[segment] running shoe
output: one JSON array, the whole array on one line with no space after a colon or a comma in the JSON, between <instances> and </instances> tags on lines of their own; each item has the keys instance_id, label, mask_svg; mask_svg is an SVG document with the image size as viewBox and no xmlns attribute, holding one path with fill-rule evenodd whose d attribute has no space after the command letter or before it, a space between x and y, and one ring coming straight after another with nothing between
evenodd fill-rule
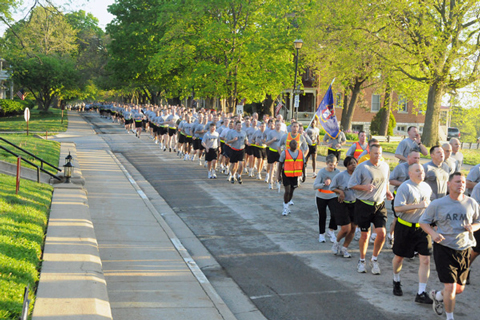
<instances>
[{"instance_id":1,"label":"running shoe","mask_svg":"<svg viewBox=\"0 0 480 320\"><path fill-rule=\"evenodd\" d=\"M393 243L394 241L393 237L392 237L388 235L387 238L387 248L392 249L393 247Z\"/></svg>"},{"instance_id":2,"label":"running shoe","mask_svg":"<svg viewBox=\"0 0 480 320\"><path fill-rule=\"evenodd\" d=\"M403 296L403 291L401 287L401 282L399 281L393 281L393 294L396 296Z\"/></svg>"},{"instance_id":3,"label":"running shoe","mask_svg":"<svg viewBox=\"0 0 480 320\"><path fill-rule=\"evenodd\" d=\"M361 237L361 233L360 229L356 229L355 233L354 238L355 241L359 241L360 237Z\"/></svg>"},{"instance_id":4,"label":"running shoe","mask_svg":"<svg viewBox=\"0 0 480 320\"><path fill-rule=\"evenodd\" d=\"M215 170L212 174L212 177L213 179L217 179L217 174L216 176Z\"/></svg>"},{"instance_id":5,"label":"running shoe","mask_svg":"<svg viewBox=\"0 0 480 320\"><path fill-rule=\"evenodd\" d=\"M350 258L352 257L350 253L349 253L347 248L343 247L341 249L341 253L344 258Z\"/></svg>"},{"instance_id":6,"label":"running shoe","mask_svg":"<svg viewBox=\"0 0 480 320\"><path fill-rule=\"evenodd\" d=\"M172 148L169 148L169 152L172 152Z\"/></svg>"},{"instance_id":7,"label":"running shoe","mask_svg":"<svg viewBox=\"0 0 480 320\"><path fill-rule=\"evenodd\" d=\"M316 178L317 175L314 171L312 174L312 178Z\"/></svg>"},{"instance_id":8,"label":"running shoe","mask_svg":"<svg viewBox=\"0 0 480 320\"><path fill-rule=\"evenodd\" d=\"M335 242L332 246L331 251L336 255L338 254L339 256L340 252L340 247L338 242Z\"/></svg>"},{"instance_id":9,"label":"running shoe","mask_svg":"<svg viewBox=\"0 0 480 320\"><path fill-rule=\"evenodd\" d=\"M188 154L186 154L184 158L184 161L188 160Z\"/></svg>"},{"instance_id":10,"label":"running shoe","mask_svg":"<svg viewBox=\"0 0 480 320\"><path fill-rule=\"evenodd\" d=\"M433 303L432 302L432 307L435 313L440 316L444 314L444 302L442 301L437 300L436 296L436 292L435 290L431 290L429 294L429 297L432 299Z\"/></svg>"},{"instance_id":11,"label":"running shoe","mask_svg":"<svg viewBox=\"0 0 480 320\"><path fill-rule=\"evenodd\" d=\"M360 273L366 273L366 265L365 261L363 261L359 260L357 266L357 272Z\"/></svg>"},{"instance_id":12,"label":"running shoe","mask_svg":"<svg viewBox=\"0 0 480 320\"><path fill-rule=\"evenodd\" d=\"M265 183L268 183L270 175L269 174L269 173L266 174Z\"/></svg>"},{"instance_id":13,"label":"running shoe","mask_svg":"<svg viewBox=\"0 0 480 320\"><path fill-rule=\"evenodd\" d=\"M211 172L208 172L208 179L212 179L212 177Z\"/></svg>"},{"instance_id":14,"label":"running shoe","mask_svg":"<svg viewBox=\"0 0 480 320\"><path fill-rule=\"evenodd\" d=\"M273 189L272 184L269 184L268 187L268 189Z\"/></svg>"},{"instance_id":15,"label":"running shoe","mask_svg":"<svg viewBox=\"0 0 480 320\"><path fill-rule=\"evenodd\" d=\"M372 233L369 241L371 244L374 244L377 234L376 233Z\"/></svg>"},{"instance_id":16,"label":"running shoe","mask_svg":"<svg viewBox=\"0 0 480 320\"><path fill-rule=\"evenodd\" d=\"M258 180L262 180L262 178L261 173L257 173L257 178Z\"/></svg>"},{"instance_id":17,"label":"running shoe","mask_svg":"<svg viewBox=\"0 0 480 320\"><path fill-rule=\"evenodd\" d=\"M371 270L372 274L376 275L380 275L381 273L378 261L376 260L371 260L370 263Z\"/></svg>"},{"instance_id":18,"label":"running shoe","mask_svg":"<svg viewBox=\"0 0 480 320\"><path fill-rule=\"evenodd\" d=\"M326 242L325 238L325 234L319 234L319 241L320 243L324 243Z\"/></svg>"},{"instance_id":19,"label":"running shoe","mask_svg":"<svg viewBox=\"0 0 480 320\"><path fill-rule=\"evenodd\" d=\"M294 205L293 199L292 201L291 199L288 203L289 207L291 205Z\"/></svg>"},{"instance_id":20,"label":"running shoe","mask_svg":"<svg viewBox=\"0 0 480 320\"><path fill-rule=\"evenodd\" d=\"M282 216L287 216L289 213L286 207L284 207L284 209L282 213Z\"/></svg>"},{"instance_id":21,"label":"running shoe","mask_svg":"<svg viewBox=\"0 0 480 320\"><path fill-rule=\"evenodd\" d=\"M336 236L334 232L330 230L329 231L328 229L327 234L329 238L329 240L331 243L335 243L336 241Z\"/></svg>"},{"instance_id":22,"label":"running shoe","mask_svg":"<svg viewBox=\"0 0 480 320\"><path fill-rule=\"evenodd\" d=\"M279 194L281 191L281 186L280 182L278 182L277 181L276 186Z\"/></svg>"},{"instance_id":23,"label":"running shoe","mask_svg":"<svg viewBox=\"0 0 480 320\"><path fill-rule=\"evenodd\" d=\"M243 177L239 176L237 178L238 183L241 184L243 183L242 178Z\"/></svg>"},{"instance_id":24,"label":"running shoe","mask_svg":"<svg viewBox=\"0 0 480 320\"><path fill-rule=\"evenodd\" d=\"M426 292L423 292L420 294L417 293L415 298L415 302L423 304L433 304L433 300L430 298Z\"/></svg>"}]
</instances>

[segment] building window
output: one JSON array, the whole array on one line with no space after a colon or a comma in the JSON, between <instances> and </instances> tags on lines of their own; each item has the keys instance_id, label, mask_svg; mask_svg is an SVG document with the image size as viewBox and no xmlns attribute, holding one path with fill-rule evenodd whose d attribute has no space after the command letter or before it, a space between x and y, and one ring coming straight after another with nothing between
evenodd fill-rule
<instances>
[{"instance_id":1,"label":"building window","mask_svg":"<svg viewBox=\"0 0 480 320\"><path fill-rule=\"evenodd\" d=\"M406 126L397 126L397 131L402 132L406 132Z\"/></svg>"},{"instance_id":2,"label":"building window","mask_svg":"<svg viewBox=\"0 0 480 320\"><path fill-rule=\"evenodd\" d=\"M380 109L380 95L374 94L372 96L372 100L371 111L374 112L378 112Z\"/></svg>"},{"instance_id":3,"label":"building window","mask_svg":"<svg viewBox=\"0 0 480 320\"><path fill-rule=\"evenodd\" d=\"M364 131L364 125L358 125L352 124L352 131L355 132Z\"/></svg>"},{"instance_id":4,"label":"building window","mask_svg":"<svg viewBox=\"0 0 480 320\"><path fill-rule=\"evenodd\" d=\"M400 96L398 100L398 111L401 113L408 113L408 102L406 98L401 96Z\"/></svg>"}]
</instances>

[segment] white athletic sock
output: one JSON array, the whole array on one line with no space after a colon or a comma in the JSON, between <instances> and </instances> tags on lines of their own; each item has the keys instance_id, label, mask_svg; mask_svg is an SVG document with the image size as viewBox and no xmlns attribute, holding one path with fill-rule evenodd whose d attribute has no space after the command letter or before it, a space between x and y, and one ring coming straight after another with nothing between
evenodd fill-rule
<instances>
[{"instance_id":1,"label":"white athletic sock","mask_svg":"<svg viewBox=\"0 0 480 320\"><path fill-rule=\"evenodd\" d=\"M426 287L427 284L425 283L419 283L418 293L419 295L423 293L424 291L425 293Z\"/></svg>"},{"instance_id":2,"label":"white athletic sock","mask_svg":"<svg viewBox=\"0 0 480 320\"><path fill-rule=\"evenodd\" d=\"M450 313L446 312L446 319L449 320L454 320L453 313L454 312Z\"/></svg>"},{"instance_id":3,"label":"white athletic sock","mask_svg":"<svg viewBox=\"0 0 480 320\"><path fill-rule=\"evenodd\" d=\"M375 256L372 255L372 259L370 260L375 261L377 261L377 258L379 257Z\"/></svg>"},{"instance_id":4,"label":"white athletic sock","mask_svg":"<svg viewBox=\"0 0 480 320\"><path fill-rule=\"evenodd\" d=\"M436 300L441 301L443 301L443 296L441 291L437 291L436 294Z\"/></svg>"},{"instance_id":5,"label":"white athletic sock","mask_svg":"<svg viewBox=\"0 0 480 320\"><path fill-rule=\"evenodd\" d=\"M400 282L401 280L400 273L397 274L393 273L393 280L396 282Z\"/></svg>"}]
</instances>

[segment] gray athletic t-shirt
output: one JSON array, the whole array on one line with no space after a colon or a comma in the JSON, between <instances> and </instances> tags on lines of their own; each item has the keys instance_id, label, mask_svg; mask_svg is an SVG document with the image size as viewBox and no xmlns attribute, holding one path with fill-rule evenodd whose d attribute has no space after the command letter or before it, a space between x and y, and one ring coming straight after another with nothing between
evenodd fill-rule
<instances>
[{"instance_id":1,"label":"gray athletic t-shirt","mask_svg":"<svg viewBox=\"0 0 480 320\"><path fill-rule=\"evenodd\" d=\"M480 206L480 183L478 183L473 189L471 193L471 198L475 199Z\"/></svg>"},{"instance_id":2,"label":"gray athletic t-shirt","mask_svg":"<svg viewBox=\"0 0 480 320\"><path fill-rule=\"evenodd\" d=\"M230 130L227 135L226 140L229 141L235 139L233 138L238 138L237 140L230 144L230 147L236 149L241 150L245 148L246 134L247 133L243 130L242 129L239 133L237 130Z\"/></svg>"},{"instance_id":3,"label":"gray athletic t-shirt","mask_svg":"<svg viewBox=\"0 0 480 320\"><path fill-rule=\"evenodd\" d=\"M452 174L457 171L458 163L459 162L455 159L451 157L443 161L449 166L450 170L449 174Z\"/></svg>"},{"instance_id":4,"label":"gray athletic t-shirt","mask_svg":"<svg viewBox=\"0 0 480 320\"><path fill-rule=\"evenodd\" d=\"M458 162L458 166L457 171L460 171L463 165L463 154L460 152L458 152L455 154L452 153L451 157L455 158Z\"/></svg>"},{"instance_id":5,"label":"gray athletic t-shirt","mask_svg":"<svg viewBox=\"0 0 480 320\"><path fill-rule=\"evenodd\" d=\"M253 138L253 142L251 143L255 144L255 145L263 148L266 147L265 143L264 143L267 137L266 132L261 132L261 130L259 129L254 133Z\"/></svg>"},{"instance_id":6,"label":"gray athletic t-shirt","mask_svg":"<svg viewBox=\"0 0 480 320\"><path fill-rule=\"evenodd\" d=\"M277 140L271 143L268 147L271 149L276 150L279 152L280 152L280 142L282 138L285 133L281 131L277 132L276 130L271 130L267 135L267 139L265 140L269 141L273 139L273 138L277 138Z\"/></svg>"},{"instance_id":7,"label":"gray athletic t-shirt","mask_svg":"<svg viewBox=\"0 0 480 320\"><path fill-rule=\"evenodd\" d=\"M471 168L466 178L466 180L468 180L474 182L480 182L480 164L477 164L477 165ZM468 194L472 194L471 193L473 189L468 188Z\"/></svg>"},{"instance_id":8,"label":"gray athletic t-shirt","mask_svg":"<svg viewBox=\"0 0 480 320\"><path fill-rule=\"evenodd\" d=\"M345 132L339 132L338 136L334 139L327 134L324 135L323 140L327 145L333 143L333 149L336 149L335 145L346 142L346 137L344 133Z\"/></svg>"},{"instance_id":9,"label":"gray athletic t-shirt","mask_svg":"<svg viewBox=\"0 0 480 320\"><path fill-rule=\"evenodd\" d=\"M425 181L431 188L434 195L435 195L436 200L446 195L447 191L447 181L448 183L450 169L444 161L440 166L436 166L432 161L424 164L425 176Z\"/></svg>"},{"instance_id":10,"label":"gray athletic t-shirt","mask_svg":"<svg viewBox=\"0 0 480 320\"><path fill-rule=\"evenodd\" d=\"M397 180L401 182L404 182L410 178L408 174L409 166L407 161L396 166L390 175L390 180ZM398 190L399 186L394 186L395 190Z\"/></svg>"},{"instance_id":11,"label":"gray athletic t-shirt","mask_svg":"<svg viewBox=\"0 0 480 320\"><path fill-rule=\"evenodd\" d=\"M425 212L421 217L419 222L427 224L435 223L437 227L437 232L441 234L445 239L440 244L455 250L464 250L470 247L476 246L476 241L472 233L465 230L464 226L467 224L480 223L478 203L473 199L465 195L461 201L452 200L450 196L446 196L432 201Z\"/></svg>"},{"instance_id":12,"label":"gray athletic t-shirt","mask_svg":"<svg viewBox=\"0 0 480 320\"><path fill-rule=\"evenodd\" d=\"M316 145L318 136L319 136L319 129L315 127L315 128L310 127L305 131L308 136L312 142L311 141L311 145Z\"/></svg>"},{"instance_id":13,"label":"gray athletic t-shirt","mask_svg":"<svg viewBox=\"0 0 480 320\"><path fill-rule=\"evenodd\" d=\"M208 149L215 149L219 147L220 146L220 142L219 135L215 130L213 133L208 132L204 134L203 138L202 142L203 141Z\"/></svg>"},{"instance_id":14,"label":"gray athletic t-shirt","mask_svg":"<svg viewBox=\"0 0 480 320\"><path fill-rule=\"evenodd\" d=\"M373 184L375 187L372 192L354 190L356 199L380 203L386 200L386 194L389 182L389 175L390 173L389 166L386 162L382 161L375 166L374 166L370 160L363 162L357 166L350 179L348 184L348 188L358 185L364 185Z\"/></svg>"},{"instance_id":15,"label":"gray athletic t-shirt","mask_svg":"<svg viewBox=\"0 0 480 320\"><path fill-rule=\"evenodd\" d=\"M339 189L343 191L345 195L345 197L344 201L346 201L351 202L356 200L354 192L355 191L349 188L348 187L348 183L350 179L351 175L349 174L347 170L345 170L334 177L330 185L331 190L335 189Z\"/></svg>"},{"instance_id":16,"label":"gray athletic t-shirt","mask_svg":"<svg viewBox=\"0 0 480 320\"><path fill-rule=\"evenodd\" d=\"M415 151L420 152L420 148L417 143L417 142L409 138L406 138L400 142L396 149L395 154L401 155L407 158L408 154L412 151ZM399 164L407 161L399 160Z\"/></svg>"},{"instance_id":17,"label":"gray athletic t-shirt","mask_svg":"<svg viewBox=\"0 0 480 320\"><path fill-rule=\"evenodd\" d=\"M203 136L205 132L202 131L205 131L205 124L199 123L197 122L193 127L193 129L194 137L197 138L201 139Z\"/></svg>"},{"instance_id":18,"label":"gray athletic t-shirt","mask_svg":"<svg viewBox=\"0 0 480 320\"><path fill-rule=\"evenodd\" d=\"M339 170L335 168L332 172L327 171L324 167L318 173L313 184L313 187L316 191L316 197L323 199L332 199L337 197L339 196L335 193L324 193L317 190L320 189L328 191L332 191L331 186L325 186L324 182L328 179L333 180L334 177L340 173L340 171Z\"/></svg>"},{"instance_id":19,"label":"gray athletic t-shirt","mask_svg":"<svg viewBox=\"0 0 480 320\"><path fill-rule=\"evenodd\" d=\"M395 197L394 204L395 207L399 206L398 207L406 205L417 204L425 200L430 200L432 195L432 191L429 185L423 181L417 184L410 180L407 180L401 184L398 189ZM409 222L414 223L418 223L419 219L426 209L416 209L412 212L396 212L397 216L402 219Z\"/></svg>"}]
</instances>

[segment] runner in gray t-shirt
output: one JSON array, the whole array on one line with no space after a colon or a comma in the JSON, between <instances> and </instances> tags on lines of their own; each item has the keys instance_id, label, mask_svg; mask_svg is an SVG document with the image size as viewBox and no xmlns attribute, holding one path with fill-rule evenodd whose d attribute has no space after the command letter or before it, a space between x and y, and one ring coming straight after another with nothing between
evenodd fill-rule
<instances>
[{"instance_id":1,"label":"runner in gray t-shirt","mask_svg":"<svg viewBox=\"0 0 480 320\"><path fill-rule=\"evenodd\" d=\"M433 160L423 165L425 170L425 181L429 184L432 189L433 193L437 199L442 197L446 195L447 191L447 184L449 176L450 169L444 161L444 152L442 148L438 146L435 146L430 149L430 155Z\"/></svg>"},{"instance_id":2,"label":"runner in gray t-shirt","mask_svg":"<svg viewBox=\"0 0 480 320\"><path fill-rule=\"evenodd\" d=\"M480 229L480 218L479 207L475 200L464 195L466 178L462 173L456 173L448 180L449 195L433 201L419 220L421 226L431 237L434 242L434 258L439 279L444 285L443 290L438 292L434 290L429 293L434 303L434 311L439 315L443 314L443 309L452 316L454 311L455 301L455 295L460 293L464 290L469 270L469 256L470 248L477 245L473 233ZM431 225L436 224L436 231Z\"/></svg>"},{"instance_id":3,"label":"runner in gray t-shirt","mask_svg":"<svg viewBox=\"0 0 480 320\"><path fill-rule=\"evenodd\" d=\"M399 159L399 163L406 162L408 154L413 150L417 151L423 154L423 155L427 155L427 150L425 146L421 142L421 138L419 133L417 127L411 125L408 129L408 137L401 141L397 147L395 153L395 157Z\"/></svg>"},{"instance_id":4,"label":"runner in gray t-shirt","mask_svg":"<svg viewBox=\"0 0 480 320\"><path fill-rule=\"evenodd\" d=\"M419 286L415 299L415 303L432 304L433 302L426 292L426 287L430 270L430 256L432 251L431 238L420 228L418 223L419 219L429 204L432 195L432 191L429 185L423 182L425 175L422 164L414 163L408 167L409 180L404 181L397 190L394 202L398 220L395 226L395 241L393 245L393 252L395 255L392 262L393 266L393 294L397 296L403 295L400 280L400 273L404 258L412 258L418 252L420 261L419 272Z\"/></svg>"},{"instance_id":5,"label":"runner in gray t-shirt","mask_svg":"<svg viewBox=\"0 0 480 320\"><path fill-rule=\"evenodd\" d=\"M340 230L332 247L332 252L337 255L341 255L345 258L351 258L351 255L348 250L349 245L353 239L355 234L356 225L354 217L355 198L354 191L348 188L348 183L357 165L357 160L352 156L347 156L344 160L343 164L347 169L334 177L330 185L330 189L338 195L337 200L337 206L335 212L335 222L341 226ZM343 246L340 245L340 241L344 238Z\"/></svg>"},{"instance_id":6,"label":"runner in gray t-shirt","mask_svg":"<svg viewBox=\"0 0 480 320\"><path fill-rule=\"evenodd\" d=\"M468 188L467 191L468 194L472 194L472 191L475 186L480 182L480 164L477 164L477 165L471 168L466 178L466 187Z\"/></svg>"},{"instance_id":7,"label":"runner in gray t-shirt","mask_svg":"<svg viewBox=\"0 0 480 320\"><path fill-rule=\"evenodd\" d=\"M474 234L477 244L473 249L470 256L470 266L471 266L473 262L477 257L480 253L480 230L479 230L474 233ZM473 189L470 196L480 205L480 183L477 183ZM471 271L471 268L467 280L467 284L469 284L469 280Z\"/></svg>"},{"instance_id":8,"label":"runner in gray t-shirt","mask_svg":"<svg viewBox=\"0 0 480 320\"><path fill-rule=\"evenodd\" d=\"M362 233L359 241L360 255L360 260L357 266L357 270L360 274L366 272L365 258L368 247L368 239L370 231L370 226L373 222L377 235L374 244L373 254L371 261L371 272L374 274L380 274L380 269L378 263L377 258L385 242L387 215L387 211L384 203L385 199L392 200L393 196L388 189L389 165L385 162L380 160L382 157L382 149L380 145L374 144L370 146L370 160L364 162L357 166L348 184L349 188L354 189L357 200L355 203L355 213L357 221Z\"/></svg>"}]
</instances>

